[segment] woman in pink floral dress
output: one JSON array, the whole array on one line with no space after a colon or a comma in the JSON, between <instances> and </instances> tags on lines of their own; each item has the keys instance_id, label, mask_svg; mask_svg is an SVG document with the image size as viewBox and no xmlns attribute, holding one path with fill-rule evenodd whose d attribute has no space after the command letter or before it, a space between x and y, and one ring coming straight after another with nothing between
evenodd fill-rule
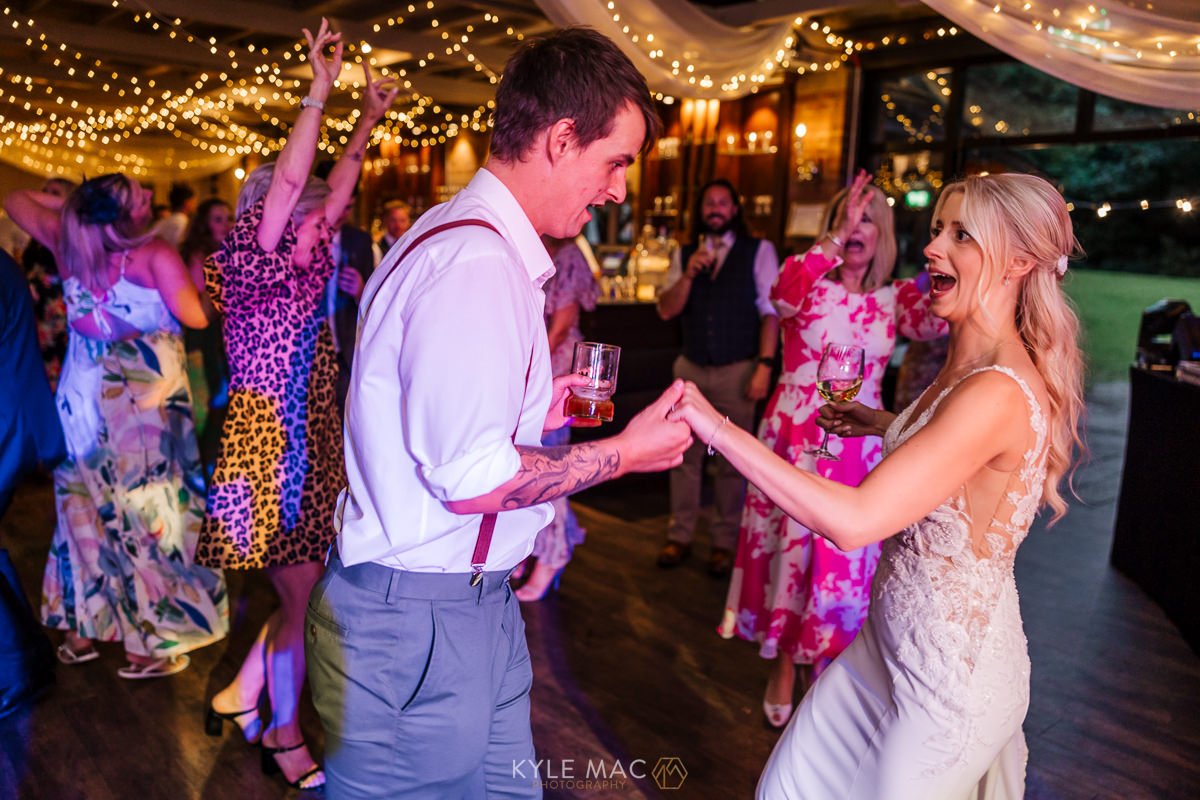
<instances>
[{"instance_id":1,"label":"woman in pink floral dress","mask_svg":"<svg viewBox=\"0 0 1200 800\"><path fill-rule=\"evenodd\" d=\"M777 454L798 467L855 487L882 457L878 438L829 439L828 446L841 460L817 460L806 452L819 446L823 434L814 421L823 402L816 391L816 371L826 343L855 344L865 349L865 374L859 398L867 406L880 407L882 379L898 333L920 341L945 334L945 323L929 314L929 300L912 279L889 281L896 257L892 210L865 172L860 172L850 188L835 196L826 215L823 234L809 251L786 261L770 296L782 319L783 372L760 427L759 438ZM879 555L878 543L846 554L788 517L752 484L746 496L735 567L719 632L726 638L736 636L760 643L760 657L775 660L762 707L771 725L782 727L791 715L796 663L807 666L805 680L811 680L854 639L866 616L871 581Z\"/></svg>"}]
</instances>

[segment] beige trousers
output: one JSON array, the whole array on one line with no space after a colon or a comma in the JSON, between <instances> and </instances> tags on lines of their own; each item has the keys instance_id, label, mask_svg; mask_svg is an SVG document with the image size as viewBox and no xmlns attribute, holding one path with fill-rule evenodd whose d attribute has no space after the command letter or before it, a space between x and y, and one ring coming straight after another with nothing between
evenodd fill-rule
<instances>
[{"instance_id":1,"label":"beige trousers","mask_svg":"<svg viewBox=\"0 0 1200 800\"><path fill-rule=\"evenodd\" d=\"M755 402L746 398L745 391L756 365L753 358L718 367L700 367L681 355L674 361L674 376L694 382L709 401L734 424L749 431L753 423ZM692 542L700 510L701 490L707 443L698 437L692 447L685 453L683 463L670 472L670 519L668 530L668 540L688 544ZM735 550L747 482L722 455L715 457L714 512L710 527L712 547Z\"/></svg>"}]
</instances>

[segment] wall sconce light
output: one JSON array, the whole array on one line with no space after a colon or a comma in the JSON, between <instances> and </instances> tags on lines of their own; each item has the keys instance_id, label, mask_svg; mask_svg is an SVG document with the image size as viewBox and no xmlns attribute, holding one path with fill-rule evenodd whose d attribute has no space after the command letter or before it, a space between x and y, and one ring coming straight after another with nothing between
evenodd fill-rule
<instances>
[{"instance_id":1,"label":"wall sconce light","mask_svg":"<svg viewBox=\"0 0 1200 800\"><path fill-rule=\"evenodd\" d=\"M820 174L820 167L819 162L805 158L803 145L807 132L807 126L801 122L796 125L794 131L795 136L793 145L796 165L796 176L799 181L812 181Z\"/></svg>"},{"instance_id":2,"label":"wall sconce light","mask_svg":"<svg viewBox=\"0 0 1200 800\"><path fill-rule=\"evenodd\" d=\"M767 154L777 153L777 148L774 143L774 131L768 129L746 132L742 138L745 147L739 149L739 136L731 133L726 135L724 140L725 152L732 155Z\"/></svg>"}]
</instances>

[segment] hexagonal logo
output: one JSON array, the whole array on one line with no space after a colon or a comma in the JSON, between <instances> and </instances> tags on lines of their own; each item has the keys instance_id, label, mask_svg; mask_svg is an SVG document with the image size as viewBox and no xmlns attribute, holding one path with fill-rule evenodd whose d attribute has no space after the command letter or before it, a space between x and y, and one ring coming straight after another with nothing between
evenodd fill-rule
<instances>
[{"instance_id":1,"label":"hexagonal logo","mask_svg":"<svg viewBox=\"0 0 1200 800\"><path fill-rule=\"evenodd\" d=\"M685 781L688 773L679 757L661 757L653 769L651 774L657 785L661 790L676 790L681 788Z\"/></svg>"}]
</instances>

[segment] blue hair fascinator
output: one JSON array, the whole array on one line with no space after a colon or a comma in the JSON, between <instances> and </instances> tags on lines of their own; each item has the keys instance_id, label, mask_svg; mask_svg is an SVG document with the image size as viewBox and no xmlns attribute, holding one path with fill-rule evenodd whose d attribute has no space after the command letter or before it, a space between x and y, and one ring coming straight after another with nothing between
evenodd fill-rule
<instances>
[{"instance_id":1,"label":"blue hair fascinator","mask_svg":"<svg viewBox=\"0 0 1200 800\"><path fill-rule=\"evenodd\" d=\"M115 223L121 215L121 205L118 199L109 191L98 183L98 179L83 182L77 190L80 194L79 216L85 224L106 225Z\"/></svg>"}]
</instances>

